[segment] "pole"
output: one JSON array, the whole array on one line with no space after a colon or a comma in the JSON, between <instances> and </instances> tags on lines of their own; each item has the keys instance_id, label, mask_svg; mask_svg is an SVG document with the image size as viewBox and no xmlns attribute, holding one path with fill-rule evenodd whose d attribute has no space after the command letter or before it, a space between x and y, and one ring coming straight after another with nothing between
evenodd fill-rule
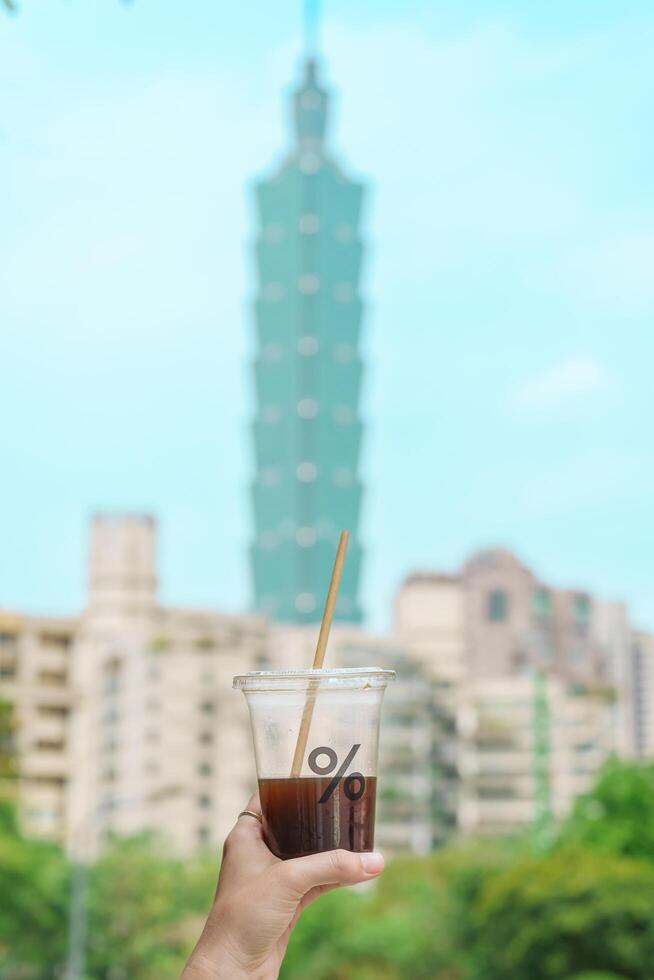
<instances>
[{"instance_id":1,"label":"pole","mask_svg":"<svg viewBox=\"0 0 654 980\"><path fill-rule=\"evenodd\" d=\"M552 840L552 819L550 773L550 726L549 707L547 695L546 678L542 671L536 671L534 677L533 726L535 811L534 830L534 843L537 853L545 853L549 850Z\"/></svg>"},{"instance_id":2,"label":"pole","mask_svg":"<svg viewBox=\"0 0 654 980\"><path fill-rule=\"evenodd\" d=\"M317 54L319 29L320 7L319 0L304 0L304 35L305 53L307 57L313 57Z\"/></svg>"},{"instance_id":3,"label":"pole","mask_svg":"<svg viewBox=\"0 0 654 980\"><path fill-rule=\"evenodd\" d=\"M72 867L71 887L68 930L68 947L65 980L84 980L85 972L87 921L87 911L86 904L88 881L88 873L86 865L82 860L75 858Z\"/></svg>"}]
</instances>

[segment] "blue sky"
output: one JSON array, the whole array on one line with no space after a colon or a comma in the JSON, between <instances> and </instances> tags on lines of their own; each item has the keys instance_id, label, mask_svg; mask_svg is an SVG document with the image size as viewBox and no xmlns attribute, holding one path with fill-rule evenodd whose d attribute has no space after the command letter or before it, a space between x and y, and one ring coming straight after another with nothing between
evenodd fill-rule
<instances>
[{"instance_id":1,"label":"blue sky","mask_svg":"<svg viewBox=\"0 0 654 980\"><path fill-rule=\"evenodd\" d=\"M654 626L654 453L651 366L654 359L654 68L654 7L648 2L525 3L520 0L349 3L331 0L324 15L325 74L334 93L333 143L351 173L368 178L365 350L369 367L363 408L368 427L362 471L366 483L364 600L372 624L385 626L397 581L414 567L455 567L476 546L512 546L543 578L629 601L637 624ZM285 94L298 73L300 2L247 4L100 0L24 0L19 17L0 17L0 486L0 607L72 612L83 603L87 520L94 509L148 509L161 520L161 566L164 600L238 610L247 606L248 482L253 468L246 427L252 410L250 301L253 287L251 182L273 164L287 141Z\"/></svg>"}]
</instances>

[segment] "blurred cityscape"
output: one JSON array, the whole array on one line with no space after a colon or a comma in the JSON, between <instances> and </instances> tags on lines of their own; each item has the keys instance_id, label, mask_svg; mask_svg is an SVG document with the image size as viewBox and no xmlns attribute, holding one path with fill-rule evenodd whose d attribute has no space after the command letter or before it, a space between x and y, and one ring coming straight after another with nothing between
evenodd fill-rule
<instances>
[{"instance_id":1,"label":"blurred cityscape","mask_svg":"<svg viewBox=\"0 0 654 980\"><path fill-rule=\"evenodd\" d=\"M255 785L246 706L230 686L232 674L270 667L305 667L311 660L338 533L347 526L353 537L328 656L330 665L393 667L399 680L388 692L382 729L377 844L387 853L427 853L454 835L498 835L533 828L536 842L546 848L556 826L611 755L634 759L654 757L654 637L638 631L623 603L546 583L511 552L495 548L472 555L461 569L420 568L398 585L391 629L382 635L365 630L359 593L361 500L359 391L363 369L359 337L362 309L359 284L362 251L359 222L364 187L346 176L331 153L327 137L328 101L313 51L308 52L293 100L293 142L280 168L257 187L258 210L255 380L258 410L252 427L256 463L252 497L254 536L250 553L254 611L235 616L216 609L168 608L158 601L157 524L150 515L102 513L90 526L87 602L77 617L41 617L8 610L0 616L0 697L9 707L10 747L16 758L20 815L27 833L61 842L77 859L94 859L112 836L157 830L180 856L220 844Z\"/></svg>"}]
</instances>

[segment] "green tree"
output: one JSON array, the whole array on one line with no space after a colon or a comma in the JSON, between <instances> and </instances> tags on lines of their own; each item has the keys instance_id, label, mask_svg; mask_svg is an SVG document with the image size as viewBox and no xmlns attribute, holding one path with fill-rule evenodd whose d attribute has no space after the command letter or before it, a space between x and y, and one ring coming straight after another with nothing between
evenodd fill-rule
<instances>
[{"instance_id":1,"label":"green tree","mask_svg":"<svg viewBox=\"0 0 654 980\"><path fill-rule=\"evenodd\" d=\"M15 799L17 782L17 765L15 741L15 720L13 706L0 697L0 800Z\"/></svg>"},{"instance_id":2,"label":"green tree","mask_svg":"<svg viewBox=\"0 0 654 980\"><path fill-rule=\"evenodd\" d=\"M0 976L19 980L50 980L57 977L65 959L65 944L69 879L69 867L63 854L57 846L47 843L25 839L20 834L13 804L4 800L0 805Z\"/></svg>"},{"instance_id":3,"label":"green tree","mask_svg":"<svg viewBox=\"0 0 654 980\"><path fill-rule=\"evenodd\" d=\"M601 852L642 858L654 862L654 764L625 763L613 760L604 766L592 790L577 800L570 816L563 827L560 838L563 844L576 842Z\"/></svg>"},{"instance_id":4,"label":"green tree","mask_svg":"<svg viewBox=\"0 0 654 980\"><path fill-rule=\"evenodd\" d=\"M217 860L206 857L181 861L164 856L156 840L143 836L112 841L89 873L88 906L87 973L95 980L175 980L200 931L215 888Z\"/></svg>"},{"instance_id":5,"label":"green tree","mask_svg":"<svg viewBox=\"0 0 654 980\"><path fill-rule=\"evenodd\" d=\"M293 935L281 975L286 980L310 976L314 980L374 980L404 980L407 976L419 980L458 980L467 976L468 946L470 939L470 910L485 881L504 868L521 845L499 841L471 842L450 847L427 857L396 859L388 864L386 872L370 891L364 893L337 891L323 898L304 913Z\"/></svg>"},{"instance_id":6,"label":"green tree","mask_svg":"<svg viewBox=\"0 0 654 980\"><path fill-rule=\"evenodd\" d=\"M594 972L614 974L633 980L651 980L654 960L654 869L649 864L614 855L600 854L570 847L541 859L524 859L487 882L476 905L474 915L477 937L475 963L469 975L478 980L560 980Z\"/></svg>"}]
</instances>

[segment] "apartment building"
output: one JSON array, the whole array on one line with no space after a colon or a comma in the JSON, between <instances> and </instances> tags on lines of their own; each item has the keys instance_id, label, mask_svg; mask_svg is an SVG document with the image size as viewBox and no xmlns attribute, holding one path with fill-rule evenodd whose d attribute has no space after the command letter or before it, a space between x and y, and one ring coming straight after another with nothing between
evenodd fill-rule
<instances>
[{"instance_id":1,"label":"apartment building","mask_svg":"<svg viewBox=\"0 0 654 980\"><path fill-rule=\"evenodd\" d=\"M254 787L253 772L247 762L250 756L250 738L246 707L230 688L233 674L257 668L265 659L266 627L258 617L224 615L211 610L160 607L157 602L156 529L150 517L100 515L92 522L88 606L82 616L74 649L72 683L75 711L71 720L69 847L79 852L95 853L109 834L156 830L179 854L220 844Z\"/></svg>"},{"instance_id":2,"label":"apartment building","mask_svg":"<svg viewBox=\"0 0 654 980\"><path fill-rule=\"evenodd\" d=\"M632 636L631 653L631 672L633 687L633 707L632 718L635 755L639 758L654 759L654 635L637 632Z\"/></svg>"},{"instance_id":3,"label":"apartment building","mask_svg":"<svg viewBox=\"0 0 654 980\"><path fill-rule=\"evenodd\" d=\"M454 765L453 794L445 797L454 808L456 825L465 832L497 832L531 824L547 783L547 807L556 818L565 814L575 796L587 787L604 760L613 752L629 758L637 753L634 715L635 663L650 665L633 651L626 609L622 603L598 600L582 590L556 589L538 579L516 556L504 549L476 553L457 574L424 572L411 574L400 587L395 604L394 634L410 656L418 659L433 676L436 703L445 722L438 747L444 766ZM645 668L641 668L642 705L650 703ZM535 690L542 682L544 708L538 709ZM545 767L545 779L537 779L538 767Z\"/></svg>"},{"instance_id":4,"label":"apartment building","mask_svg":"<svg viewBox=\"0 0 654 980\"><path fill-rule=\"evenodd\" d=\"M72 701L70 682L72 650L77 624L76 620L62 617L33 617L0 611L0 700L7 705L7 719L10 727L8 747L15 756L18 781L16 788L21 805L23 822L27 832L50 839L63 839L68 818L67 799L70 770L70 745L68 727Z\"/></svg>"},{"instance_id":5,"label":"apartment building","mask_svg":"<svg viewBox=\"0 0 654 980\"><path fill-rule=\"evenodd\" d=\"M613 748L610 718L611 700L605 691L591 690L553 676L535 675L477 679L463 686L457 716L458 771L459 775L457 821L460 830L467 833L510 833L538 822L540 806L555 820L566 814L576 797L589 789L598 770Z\"/></svg>"},{"instance_id":6,"label":"apartment building","mask_svg":"<svg viewBox=\"0 0 654 980\"><path fill-rule=\"evenodd\" d=\"M393 629L383 637L344 623L334 624L328 654L330 666L383 666L397 671L385 697L380 747L377 844L389 853L428 851L456 831L492 834L531 825L545 804L553 818L562 816L611 752L638 757L654 756L654 642L649 634L631 634L624 605L597 599L582 591L555 589L544 583L508 551L476 554L457 574L416 572L397 591ZM87 606L77 619L0 614L0 699L10 706L22 815L28 832L65 841L76 854L93 856L110 834L156 830L182 855L204 846L219 846L257 782L245 699L231 689L232 675L254 669L306 667L313 659L317 630L314 624L271 624L256 615L225 615L210 609L163 607L158 600L155 522L148 516L97 515L91 526Z\"/></svg>"}]
</instances>

